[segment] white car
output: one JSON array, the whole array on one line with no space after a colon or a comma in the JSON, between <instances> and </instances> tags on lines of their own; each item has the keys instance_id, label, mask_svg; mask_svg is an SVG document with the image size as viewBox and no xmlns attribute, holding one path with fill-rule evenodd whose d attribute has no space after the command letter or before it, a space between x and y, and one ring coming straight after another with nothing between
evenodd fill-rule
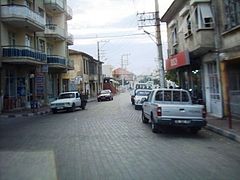
<instances>
[{"instance_id":1,"label":"white car","mask_svg":"<svg viewBox=\"0 0 240 180\"><path fill-rule=\"evenodd\" d=\"M143 98L147 98L149 94L150 94L152 90L146 89L137 89L136 92L134 99L135 109L137 110L141 110L142 108L143 101L142 100Z\"/></svg>"},{"instance_id":2,"label":"white car","mask_svg":"<svg viewBox=\"0 0 240 180\"><path fill-rule=\"evenodd\" d=\"M53 113L55 113L60 110L75 111L75 108L78 107L82 107L84 109L81 105L82 105L80 95L78 92L63 92L65 93L60 93L59 97L55 101L51 102L51 106L50 106Z\"/></svg>"}]
</instances>

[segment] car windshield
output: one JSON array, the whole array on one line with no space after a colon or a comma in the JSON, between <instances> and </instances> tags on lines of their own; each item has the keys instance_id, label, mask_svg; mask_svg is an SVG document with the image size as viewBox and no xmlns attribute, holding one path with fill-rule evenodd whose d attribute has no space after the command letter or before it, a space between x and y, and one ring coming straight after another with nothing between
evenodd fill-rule
<instances>
[{"instance_id":1,"label":"car windshield","mask_svg":"<svg viewBox=\"0 0 240 180\"><path fill-rule=\"evenodd\" d=\"M149 95L151 91L139 91L135 94L138 96L148 96Z\"/></svg>"},{"instance_id":2,"label":"car windshield","mask_svg":"<svg viewBox=\"0 0 240 180\"><path fill-rule=\"evenodd\" d=\"M74 93L63 93L65 94L60 94L58 99L62 99L73 98L75 97Z\"/></svg>"}]
</instances>

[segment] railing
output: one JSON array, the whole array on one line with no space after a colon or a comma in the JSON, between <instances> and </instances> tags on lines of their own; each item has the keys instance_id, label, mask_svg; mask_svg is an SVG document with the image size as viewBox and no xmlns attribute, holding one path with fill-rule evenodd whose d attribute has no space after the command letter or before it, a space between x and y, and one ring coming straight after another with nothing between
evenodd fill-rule
<instances>
[{"instance_id":1,"label":"railing","mask_svg":"<svg viewBox=\"0 0 240 180\"><path fill-rule=\"evenodd\" d=\"M74 69L74 61L69 59L67 61L67 65L69 69Z\"/></svg>"},{"instance_id":2,"label":"railing","mask_svg":"<svg viewBox=\"0 0 240 180\"><path fill-rule=\"evenodd\" d=\"M42 26L46 25L45 24L45 19L41 16L27 7L28 6L16 5L4 5L2 6L1 7L1 17L4 18L11 18L15 17L25 19L31 20L33 22Z\"/></svg>"},{"instance_id":3,"label":"railing","mask_svg":"<svg viewBox=\"0 0 240 180\"><path fill-rule=\"evenodd\" d=\"M43 62L47 60L47 55L43 52L37 50L30 47L22 46L3 46L2 49L2 56L5 57L10 57L21 58L21 59L25 57L26 58L33 58L31 59L39 61Z\"/></svg>"},{"instance_id":4,"label":"railing","mask_svg":"<svg viewBox=\"0 0 240 180\"><path fill-rule=\"evenodd\" d=\"M47 63L54 64L67 65L66 60L64 57L55 55L48 55L47 58Z\"/></svg>"},{"instance_id":5,"label":"railing","mask_svg":"<svg viewBox=\"0 0 240 180\"><path fill-rule=\"evenodd\" d=\"M49 34L54 35L55 34L59 35L64 38L65 38L65 31L62 27L61 29L57 24L46 24L45 34Z\"/></svg>"},{"instance_id":6,"label":"railing","mask_svg":"<svg viewBox=\"0 0 240 180\"><path fill-rule=\"evenodd\" d=\"M67 6L67 14L68 20L72 19L73 13L72 8L69 6Z\"/></svg>"},{"instance_id":7,"label":"railing","mask_svg":"<svg viewBox=\"0 0 240 180\"><path fill-rule=\"evenodd\" d=\"M69 33L68 32L67 38L67 42L71 44L73 44L73 35Z\"/></svg>"},{"instance_id":8,"label":"railing","mask_svg":"<svg viewBox=\"0 0 240 180\"><path fill-rule=\"evenodd\" d=\"M51 4L56 5L62 8L63 10L64 6L64 0L44 0L44 3L47 4Z\"/></svg>"}]
</instances>

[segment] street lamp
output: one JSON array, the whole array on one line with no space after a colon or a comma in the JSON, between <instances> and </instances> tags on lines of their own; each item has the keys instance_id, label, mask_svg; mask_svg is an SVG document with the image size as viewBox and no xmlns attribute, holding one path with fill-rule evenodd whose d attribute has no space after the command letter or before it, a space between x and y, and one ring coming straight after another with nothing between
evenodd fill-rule
<instances>
[{"instance_id":1,"label":"street lamp","mask_svg":"<svg viewBox=\"0 0 240 180\"><path fill-rule=\"evenodd\" d=\"M159 75L160 87L163 88L165 87L165 80L164 67L162 55L162 44L160 43L159 42L158 38L149 32L145 30L143 30L144 32L145 33L150 37L153 42L157 45L158 55L159 71Z\"/></svg>"}]
</instances>

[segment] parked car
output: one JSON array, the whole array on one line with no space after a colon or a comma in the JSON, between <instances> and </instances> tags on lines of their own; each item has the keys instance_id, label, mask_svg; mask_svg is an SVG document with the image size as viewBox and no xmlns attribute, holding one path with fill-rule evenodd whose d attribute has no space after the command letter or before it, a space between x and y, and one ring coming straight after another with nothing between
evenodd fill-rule
<instances>
[{"instance_id":1,"label":"parked car","mask_svg":"<svg viewBox=\"0 0 240 180\"><path fill-rule=\"evenodd\" d=\"M111 101L109 100L113 100L113 95L111 91L112 90L107 90L109 89L105 90L100 91L100 92L97 97L98 102L107 100Z\"/></svg>"},{"instance_id":2,"label":"parked car","mask_svg":"<svg viewBox=\"0 0 240 180\"><path fill-rule=\"evenodd\" d=\"M79 108L85 109L85 108L87 101L85 99L81 99L79 92L62 92L64 93L60 93L58 97L55 101L51 102L51 104L50 106L53 113L57 113L56 112L61 110L74 111L76 107L81 107Z\"/></svg>"},{"instance_id":3,"label":"parked car","mask_svg":"<svg viewBox=\"0 0 240 180\"><path fill-rule=\"evenodd\" d=\"M137 89L136 92L134 99L135 105L135 109L137 110L141 110L142 108L143 101L142 100L143 98L147 98L150 93L152 90L144 89Z\"/></svg>"},{"instance_id":4,"label":"parked car","mask_svg":"<svg viewBox=\"0 0 240 180\"><path fill-rule=\"evenodd\" d=\"M147 123L151 121L152 132L156 133L159 129L168 126L168 127L177 126L189 128L192 133L196 133L203 127L207 124L206 119L206 111L204 105L192 104L191 98L189 92L185 90L181 89L154 89L150 94L147 99L143 102L142 111L142 122Z\"/></svg>"},{"instance_id":5,"label":"parked car","mask_svg":"<svg viewBox=\"0 0 240 180\"><path fill-rule=\"evenodd\" d=\"M131 92L131 101L132 105L135 105L135 99L136 91L139 89L151 89L153 88L146 83L137 83L136 82L135 87Z\"/></svg>"}]
</instances>

